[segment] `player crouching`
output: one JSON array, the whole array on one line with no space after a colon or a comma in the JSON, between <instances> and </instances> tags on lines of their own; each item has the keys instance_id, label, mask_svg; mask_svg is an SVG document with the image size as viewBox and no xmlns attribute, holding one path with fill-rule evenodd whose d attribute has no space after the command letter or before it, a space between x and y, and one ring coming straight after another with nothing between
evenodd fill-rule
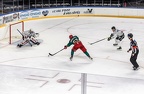
<instances>
[{"instance_id":1,"label":"player crouching","mask_svg":"<svg viewBox=\"0 0 144 94\"><path fill-rule=\"evenodd\" d=\"M75 52L79 49L83 51L83 52L88 58L92 60L93 59L89 54L87 51L87 50L83 44L82 43L77 36L69 35L69 39L70 39L67 45L64 46L64 49L67 49L67 47L71 47L69 46L74 45L72 49L71 50L71 55L70 60L72 61L74 53Z\"/></svg>"},{"instance_id":2,"label":"player crouching","mask_svg":"<svg viewBox=\"0 0 144 94\"><path fill-rule=\"evenodd\" d=\"M32 48L33 44L38 45L41 43L36 40L38 39L34 39L39 36L39 33L36 33L30 29L30 30L22 32L21 34L22 36L22 40L23 40L19 45L18 43L17 47L22 47L22 46L27 44L28 42Z\"/></svg>"}]
</instances>

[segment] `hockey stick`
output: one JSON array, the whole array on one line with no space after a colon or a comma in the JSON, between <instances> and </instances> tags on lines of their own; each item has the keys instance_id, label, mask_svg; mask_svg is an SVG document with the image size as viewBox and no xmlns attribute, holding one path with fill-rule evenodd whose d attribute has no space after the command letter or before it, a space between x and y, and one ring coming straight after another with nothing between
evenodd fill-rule
<instances>
[{"instance_id":1,"label":"hockey stick","mask_svg":"<svg viewBox=\"0 0 144 94\"><path fill-rule=\"evenodd\" d=\"M24 35L20 32L21 31L17 29L17 30L22 36L23 41L24 39Z\"/></svg>"},{"instance_id":2,"label":"hockey stick","mask_svg":"<svg viewBox=\"0 0 144 94\"><path fill-rule=\"evenodd\" d=\"M49 53L48 58L50 56L54 56L55 55L63 50L64 50L64 48L60 50L53 54Z\"/></svg>"},{"instance_id":3,"label":"hockey stick","mask_svg":"<svg viewBox=\"0 0 144 94\"><path fill-rule=\"evenodd\" d=\"M24 37L22 33L17 29L17 30L22 36L23 37Z\"/></svg>"},{"instance_id":4,"label":"hockey stick","mask_svg":"<svg viewBox=\"0 0 144 94\"><path fill-rule=\"evenodd\" d=\"M101 39L92 43L88 43L91 45L92 45L99 42L104 40L108 38L104 38L102 39Z\"/></svg>"}]
</instances>

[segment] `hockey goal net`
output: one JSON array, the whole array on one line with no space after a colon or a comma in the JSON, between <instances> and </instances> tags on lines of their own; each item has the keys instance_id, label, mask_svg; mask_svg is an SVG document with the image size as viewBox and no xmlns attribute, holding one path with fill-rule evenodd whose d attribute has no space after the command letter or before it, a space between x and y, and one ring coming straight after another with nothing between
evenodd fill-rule
<instances>
[{"instance_id":1,"label":"hockey goal net","mask_svg":"<svg viewBox=\"0 0 144 94\"><path fill-rule=\"evenodd\" d=\"M8 35L9 39L9 44L11 44L21 39L22 39L22 35L19 33L24 31L24 22L22 21L18 22L10 24L9 25L9 37ZM20 32L18 32L19 29Z\"/></svg>"}]
</instances>

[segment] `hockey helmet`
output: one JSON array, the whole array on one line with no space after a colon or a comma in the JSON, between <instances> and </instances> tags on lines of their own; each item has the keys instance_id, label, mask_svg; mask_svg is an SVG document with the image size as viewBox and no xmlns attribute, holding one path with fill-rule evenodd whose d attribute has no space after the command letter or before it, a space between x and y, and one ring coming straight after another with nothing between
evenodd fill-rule
<instances>
[{"instance_id":1,"label":"hockey helmet","mask_svg":"<svg viewBox=\"0 0 144 94\"><path fill-rule=\"evenodd\" d=\"M69 39L73 38L73 35L69 35Z\"/></svg>"},{"instance_id":2,"label":"hockey helmet","mask_svg":"<svg viewBox=\"0 0 144 94\"><path fill-rule=\"evenodd\" d=\"M32 33L33 33L32 29L30 29L29 32Z\"/></svg>"},{"instance_id":3,"label":"hockey helmet","mask_svg":"<svg viewBox=\"0 0 144 94\"><path fill-rule=\"evenodd\" d=\"M127 38L133 38L133 34L131 33L130 32L127 36L129 37Z\"/></svg>"},{"instance_id":4,"label":"hockey helmet","mask_svg":"<svg viewBox=\"0 0 144 94\"><path fill-rule=\"evenodd\" d=\"M32 30L33 29L29 29L30 33Z\"/></svg>"},{"instance_id":5,"label":"hockey helmet","mask_svg":"<svg viewBox=\"0 0 144 94\"><path fill-rule=\"evenodd\" d=\"M116 29L115 26L112 26L111 29Z\"/></svg>"}]
</instances>

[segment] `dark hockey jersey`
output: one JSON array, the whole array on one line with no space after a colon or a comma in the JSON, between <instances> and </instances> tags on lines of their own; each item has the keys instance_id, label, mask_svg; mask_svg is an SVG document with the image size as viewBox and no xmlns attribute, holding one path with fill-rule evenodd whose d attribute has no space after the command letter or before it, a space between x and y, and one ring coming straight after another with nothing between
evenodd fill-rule
<instances>
[{"instance_id":1,"label":"dark hockey jersey","mask_svg":"<svg viewBox=\"0 0 144 94\"><path fill-rule=\"evenodd\" d=\"M132 54L133 54L137 53L138 47L137 42L135 40L131 40L130 45L130 49L128 50L132 50Z\"/></svg>"},{"instance_id":2,"label":"dark hockey jersey","mask_svg":"<svg viewBox=\"0 0 144 94\"><path fill-rule=\"evenodd\" d=\"M77 36L73 36L69 41L69 44L68 42L67 47L71 46L73 44L77 41L79 41L79 38Z\"/></svg>"}]
</instances>

